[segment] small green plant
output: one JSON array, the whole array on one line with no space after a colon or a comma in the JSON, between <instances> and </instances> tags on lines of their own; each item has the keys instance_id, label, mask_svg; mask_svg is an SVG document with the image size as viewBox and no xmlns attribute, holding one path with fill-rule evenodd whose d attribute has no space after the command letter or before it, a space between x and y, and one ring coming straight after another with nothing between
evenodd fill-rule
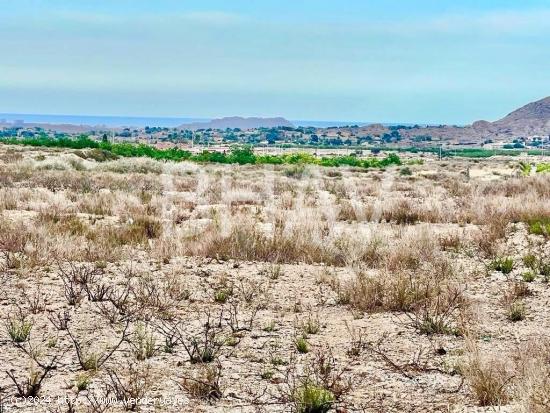
<instances>
[{"instance_id":1,"label":"small green plant","mask_svg":"<svg viewBox=\"0 0 550 413\"><path fill-rule=\"evenodd\" d=\"M550 218L544 217L539 219L535 219L528 221L528 233L536 235L542 235L546 237L550 237Z\"/></svg>"},{"instance_id":2,"label":"small green plant","mask_svg":"<svg viewBox=\"0 0 550 413\"><path fill-rule=\"evenodd\" d=\"M491 267L493 270L502 272L503 274L507 274L511 273L514 267L514 262L512 258L508 257L503 257L505 258L497 258L491 262Z\"/></svg>"},{"instance_id":3,"label":"small green plant","mask_svg":"<svg viewBox=\"0 0 550 413\"><path fill-rule=\"evenodd\" d=\"M524 265L528 268L534 271L536 271L538 267L538 261L535 255L533 254L526 254L522 259Z\"/></svg>"},{"instance_id":4,"label":"small green plant","mask_svg":"<svg viewBox=\"0 0 550 413\"><path fill-rule=\"evenodd\" d=\"M271 320L270 322L266 324L263 328L263 331L267 332L271 332L275 331L276 327L276 324L274 320Z\"/></svg>"},{"instance_id":5,"label":"small green plant","mask_svg":"<svg viewBox=\"0 0 550 413\"><path fill-rule=\"evenodd\" d=\"M14 343L22 343L28 340L33 326L32 322L28 321L24 315L20 313L15 319L9 318L6 327L8 334Z\"/></svg>"},{"instance_id":6,"label":"small green plant","mask_svg":"<svg viewBox=\"0 0 550 413\"><path fill-rule=\"evenodd\" d=\"M539 270L540 274L544 277L545 282L549 282L548 281L550 278L550 262L542 262L542 260L539 264Z\"/></svg>"},{"instance_id":7,"label":"small green plant","mask_svg":"<svg viewBox=\"0 0 550 413\"><path fill-rule=\"evenodd\" d=\"M268 277L273 280L277 280L283 273L281 265L277 264L273 264L268 267L267 272Z\"/></svg>"},{"instance_id":8,"label":"small green plant","mask_svg":"<svg viewBox=\"0 0 550 413\"><path fill-rule=\"evenodd\" d=\"M100 358L99 354L92 352L87 354L83 355L82 362L81 364L84 371L94 371L98 369L99 367L99 358Z\"/></svg>"},{"instance_id":9,"label":"small green plant","mask_svg":"<svg viewBox=\"0 0 550 413\"><path fill-rule=\"evenodd\" d=\"M288 364L288 362L279 356L273 356L270 361L273 366L284 366Z\"/></svg>"},{"instance_id":10,"label":"small green plant","mask_svg":"<svg viewBox=\"0 0 550 413\"><path fill-rule=\"evenodd\" d=\"M522 274L522 277L523 281L528 282L533 282L535 279L535 274L531 271L527 271Z\"/></svg>"},{"instance_id":11,"label":"small green plant","mask_svg":"<svg viewBox=\"0 0 550 413\"><path fill-rule=\"evenodd\" d=\"M82 391L86 390L89 386L91 379L90 375L86 373L80 373L82 374L78 374L75 380L75 386L78 391Z\"/></svg>"},{"instance_id":12,"label":"small green plant","mask_svg":"<svg viewBox=\"0 0 550 413\"><path fill-rule=\"evenodd\" d=\"M404 167L400 169L400 175L405 176L411 176L412 174L412 172L410 168L408 167Z\"/></svg>"},{"instance_id":13,"label":"small green plant","mask_svg":"<svg viewBox=\"0 0 550 413\"><path fill-rule=\"evenodd\" d=\"M214 298L215 302L219 303L223 303L227 302L227 301L232 294L231 290L223 288L215 291L214 296Z\"/></svg>"},{"instance_id":14,"label":"small green plant","mask_svg":"<svg viewBox=\"0 0 550 413\"><path fill-rule=\"evenodd\" d=\"M152 332L148 331L144 325L140 323L137 326L135 332L135 338L132 343L134 347L134 354L137 360L143 361L154 356L156 352L156 341L154 336Z\"/></svg>"},{"instance_id":15,"label":"small green plant","mask_svg":"<svg viewBox=\"0 0 550 413\"><path fill-rule=\"evenodd\" d=\"M239 342L239 339L235 336L231 336L227 338L226 337L225 344L226 346L233 347L237 346Z\"/></svg>"},{"instance_id":16,"label":"small green plant","mask_svg":"<svg viewBox=\"0 0 550 413\"><path fill-rule=\"evenodd\" d=\"M303 322L302 328L305 334L310 335L314 335L319 333L320 329L320 322L318 317L313 317L310 314L305 322Z\"/></svg>"},{"instance_id":17,"label":"small green plant","mask_svg":"<svg viewBox=\"0 0 550 413\"><path fill-rule=\"evenodd\" d=\"M516 300L518 301L513 301L509 306L507 312L507 317L510 321L515 322L520 321L525 319L526 313L526 309L524 304L522 301Z\"/></svg>"},{"instance_id":18,"label":"small green plant","mask_svg":"<svg viewBox=\"0 0 550 413\"><path fill-rule=\"evenodd\" d=\"M455 330L449 326L446 320L438 317L431 317L430 315L426 315L422 322L418 324L418 329L420 333L428 335L440 334L459 335L459 332Z\"/></svg>"},{"instance_id":19,"label":"small green plant","mask_svg":"<svg viewBox=\"0 0 550 413\"><path fill-rule=\"evenodd\" d=\"M530 163L526 162L520 161L517 166L517 167L519 171L522 176L529 176L531 172L532 167Z\"/></svg>"},{"instance_id":20,"label":"small green plant","mask_svg":"<svg viewBox=\"0 0 550 413\"><path fill-rule=\"evenodd\" d=\"M261 373L260 377L265 380L270 380L273 378L274 374L275 373L271 370L265 370Z\"/></svg>"},{"instance_id":21,"label":"small green plant","mask_svg":"<svg viewBox=\"0 0 550 413\"><path fill-rule=\"evenodd\" d=\"M295 390L294 399L297 413L325 413L329 411L334 403L335 397L333 393L326 389L317 385L310 383L306 383Z\"/></svg>"},{"instance_id":22,"label":"small green plant","mask_svg":"<svg viewBox=\"0 0 550 413\"><path fill-rule=\"evenodd\" d=\"M309 345L305 337L300 337L296 339L295 343L297 351L302 354L305 354L309 352Z\"/></svg>"}]
</instances>

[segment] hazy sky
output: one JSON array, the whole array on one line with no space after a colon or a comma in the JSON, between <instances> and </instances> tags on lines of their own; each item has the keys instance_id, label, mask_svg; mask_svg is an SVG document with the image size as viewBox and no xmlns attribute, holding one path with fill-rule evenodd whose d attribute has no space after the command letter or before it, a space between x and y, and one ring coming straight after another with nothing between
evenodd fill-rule
<instances>
[{"instance_id":1,"label":"hazy sky","mask_svg":"<svg viewBox=\"0 0 550 413\"><path fill-rule=\"evenodd\" d=\"M515 0L218 0L0 0L0 112L23 113L212 117L236 115L253 116L283 116L294 119L378 121L391 122L468 123L478 119L493 120L530 101L550 95L550 0Z\"/></svg>"}]
</instances>

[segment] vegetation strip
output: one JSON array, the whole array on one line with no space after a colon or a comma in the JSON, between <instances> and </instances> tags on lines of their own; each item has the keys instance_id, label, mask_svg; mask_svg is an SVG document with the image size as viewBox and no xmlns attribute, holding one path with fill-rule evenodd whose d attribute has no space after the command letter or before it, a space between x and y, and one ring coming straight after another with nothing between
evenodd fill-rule
<instances>
[{"instance_id":1,"label":"vegetation strip","mask_svg":"<svg viewBox=\"0 0 550 413\"><path fill-rule=\"evenodd\" d=\"M147 157L160 160L206 162L229 164L235 163L240 164L312 164L331 167L348 166L367 168L381 168L392 165L401 165L401 159L395 154L390 154L382 159L375 158L361 159L353 155L325 157L318 157L305 153L296 153L281 155L258 155L254 153L252 148L248 146L236 146L232 148L229 154L206 150L198 154L193 154L189 151L176 148L164 149L159 149L149 145L141 144L98 142L84 135L76 139L62 138L30 138L18 139L14 138L0 139L1 143L10 144L43 147L51 147L81 149L95 149L106 152L107 154L125 157Z\"/></svg>"}]
</instances>

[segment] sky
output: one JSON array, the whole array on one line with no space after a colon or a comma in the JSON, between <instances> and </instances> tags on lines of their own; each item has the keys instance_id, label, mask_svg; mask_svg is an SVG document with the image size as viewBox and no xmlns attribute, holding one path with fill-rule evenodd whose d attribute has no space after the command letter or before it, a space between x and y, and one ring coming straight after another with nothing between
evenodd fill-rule
<instances>
[{"instance_id":1,"label":"sky","mask_svg":"<svg viewBox=\"0 0 550 413\"><path fill-rule=\"evenodd\" d=\"M479 119L494 120L527 103L550 95L550 0L521 0L256 0L0 0L0 113L26 113L186 117L207 118L227 116L283 116L290 119L383 122L467 124Z\"/></svg>"}]
</instances>

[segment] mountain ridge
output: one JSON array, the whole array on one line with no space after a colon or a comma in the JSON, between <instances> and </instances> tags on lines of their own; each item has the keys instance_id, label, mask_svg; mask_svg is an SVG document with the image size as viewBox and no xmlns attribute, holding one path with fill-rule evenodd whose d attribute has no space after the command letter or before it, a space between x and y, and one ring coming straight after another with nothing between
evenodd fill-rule
<instances>
[{"instance_id":1,"label":"mountain ridge","mask_svg":"<svg viewBox=\"0 0 550 413\"><path fill-rule=\"evenodd\" d=\"M253 129L263 127L271 128L272 127L284 126L293 127L294 125L286 119L282 117L273 117L269 118L259 117L247 117L234 116L230 117L225 117L203 122L194 122L180 125L179 128L184 129L196 130L199 129L228 129L226 128Z\"/></svg>"}]
</instances>

